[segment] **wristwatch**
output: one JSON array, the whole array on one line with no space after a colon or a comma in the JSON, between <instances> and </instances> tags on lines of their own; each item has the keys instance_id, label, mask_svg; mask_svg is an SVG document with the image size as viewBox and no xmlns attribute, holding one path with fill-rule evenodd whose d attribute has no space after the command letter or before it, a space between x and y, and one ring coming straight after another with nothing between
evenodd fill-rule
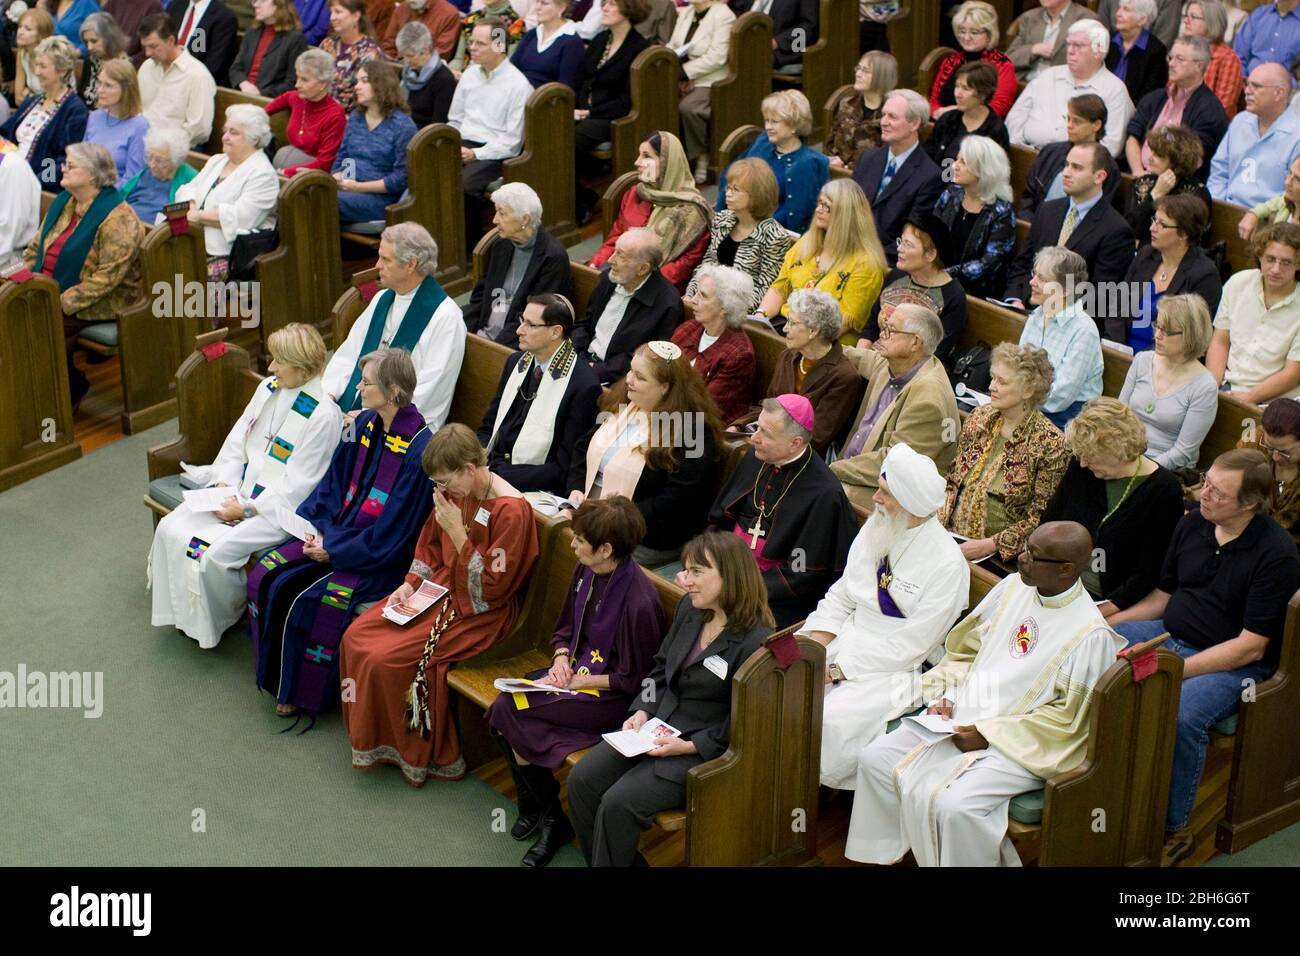
<instances>
[{"instance_id":1,"label":"wristwatch","mask_svg":"<svg viewBox=\"0 0 1300 956\"><path fill-rule=\"evenodd\" d=\"M832 685L837 685L846 679L839 665L833 662L828 668L831 678Z\"/></svg>"},{"instance_id":2,"label":"wristwatch","mask_svg":"<svg viewBox=\"0 0 1300 956\"><path fill-rule=\"evenodd\" d=\"M245 505L243 509L243 516L245 520L249 520L257 514L256 510L251 503Z\"/></svg>"}]
</instances>

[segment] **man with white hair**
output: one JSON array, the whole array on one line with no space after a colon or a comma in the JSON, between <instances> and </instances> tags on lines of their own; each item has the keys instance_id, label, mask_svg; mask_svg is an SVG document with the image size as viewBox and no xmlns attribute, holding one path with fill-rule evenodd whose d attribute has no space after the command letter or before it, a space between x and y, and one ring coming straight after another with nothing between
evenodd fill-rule
<instances>
[{"instance_id":1,"label":"man with white hair","mask_svg":"<svg viewBox=\"0 0 1300 956\"><path fill-rule=\"evenodd\" d=\"M384 290L374 297L352 327L344 343L334 353L323 375L325 390L352 419L362 410L359 393L362 372L358 359L379 349L394 348L410 350L417 377L413 401L432 433L445 423L464 355L466 331L460 307L445 292L435 278L438 251L436 242L422 225L407 222L388 227L382 232L378 257L379 284Z\"/></svg>"},{"instance_id":2,"label":"man with white hair","mask_svg":"<svg viewBox=\"0 0 1300 956\"><path fill-rule=\"evenodd\" d=\"M813 406L806 397L796 394L783 394L764 400L749 448L726 482L710 510L709 526L738 535L749 547L762 575L778 629L805 619L829 586L843 574L857 526L853 511L832 472L810 445L815 423Z\"/></svg>"},{"instance_id":3,"label":"man with white hair","mask_svg":"<svg viewBox=\"0 0 1300 956\"><path fill-rule=\"evenodd\" d=\"M459 37L461 22L460 12L447 0L405 0L394 7L381 43L385 55L395 59L399 54L397 36L403 27L410 23L421 23L428 29L438 53L442 58L450 58L454 53Z\"/></svg>"},{"instance_id":4,"label":"man with white hair","mask_svg":"<svg viewBox=\"0 0 1300 956\"><path fill-rule=\"evenodd\" d=\"M914 304L901 304L888 317L880 316L880 336L870 349L844 348L844 354L855 364L868 385L840 458L830 466L839 479L851 503L870 511L885 457L891 447L903 443L932 459L944 475L954 462L960 430L960 416L947 372L934 354L943 336L942 322L933 310Z\"/></svg>"},{"instance_id":5,"label":"man with white hair","mask_svg":"<svg viewBox=\"0 0 1300 956\"><path fill-rule=\"evenodd\" d=\"M1006 832L1009 802L1016 795L1041 788L1046 779L1079 765L1086 755L1094 688L1126 643L1105 622L1079 578L1091 561L1092 540L1086 528L1074 522L1052 522L1035 529L1018 559L1019 573L1004 578L947 636L943 660L920 677L916 698L929 704L926 714L905 718L901 726L861 749L845 857L861 862L891 865L911 850L919 866L1018 866L1021 862Z\"/></svg>"},{"instance_id":6,"label":"man with white hair","mask_svg":"<svg viewBox=\"0 0 1300 956\"><path fill-rule=\"evenodd\" d=\"M1018 31L1005 52L1016 70L1018 79L1027 83L1049 67L1065 65L1065 39L1072 25L1082 19L1098 20L1098 16L1083 3L1070 0L1040 0L1038 8L1026 10L1018 19Z\"/></svg>"},{"instance_id":7,"label":"man with white hair","mask_svg":"<svg viewBox=\"0 0 1300 956\"><path fill-rule=\"evenodd\" d=\"M932 460L899 443L887 453L874 499L875 509L854 540L844 575L831 587L799 633L827 646L827 665L820 766L823 786L853 790L856 785L859 750L886 732L887 722L915 708L922 663L941 658L943 639L968 603L970 568L958 545L936 517L945 497L945 482Z\"/></svg>"},{"instance_id":8,"label":"man with white hair","mask_svg":"<svg viewBox=\"0 0 1300 956\"><path fill-rule=\"evenodd\" d=\"M1029 83L1017 99L1006 119L1011 143L1039 148L1048 144L1067 141L1067 106L1071 98L1087 93L1099 95L1106 105L1108 114L1102 141L1113 156L1118 157L1123 149L1126 126L1136 110L1124 82L1104 67L1110 39L1105 26L1094 20L1082 20L1071 26L1066 41L1066 65L1050 67Z\"/></svg>"},{"instance_id":9,"label":"man with white hair","mask_svg":"<svg viewBox=\"0 0 1300 956\"><path fill-rule=\"evenodd\" d=\"M1287 171L1300 153L1300 115L1287 107L1292 88L1292 78L1285 68L1275 63L1264 63L1251 70L1245 85L1246 110L1234 117L1211 160L1207 188L1213 198L1249 207L1265 202L1283 193Z\"/></svg>"},{"instance_id":10,"label":"man with white hair","mask_svg":"<svg viewBox=\"0 0 1300 956\"><path fill-rule=\"evenodd\" d=\"M494 223L500 235L489 248L487 268L473 290L466 308L466 326L469 331L507 346L516 346L516 327L529 297L546 293L556 293L572 298L573 284L567 249L541 226L543 206L533 188L523 183L507 183L491 195L496 210Z\"/></svg>"},{"instance_id":11,"label":"man with white hair","mask_svg":"<svg viewBox=\"0 0 1300 956\"><path fill-rule=\"evenodd\" d=\"M853 179L863 190L871 207L877 231L891 268L897 257L896 242L904 223L909 217L931 211L944 188L941 169L919 145L920 128L930 120L929 102L915 90L897 89L887 94L883 103L880 121L882 146L863 153L854 167Z\"/></svg>"}]
</instances>

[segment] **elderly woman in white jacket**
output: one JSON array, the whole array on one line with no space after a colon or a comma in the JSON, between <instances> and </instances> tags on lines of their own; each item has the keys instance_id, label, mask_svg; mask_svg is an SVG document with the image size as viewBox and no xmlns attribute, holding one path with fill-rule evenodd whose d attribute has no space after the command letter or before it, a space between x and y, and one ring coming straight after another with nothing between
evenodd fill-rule
<instances>
[{"instance_id":1,"label":"elderly woman in white jacket","mask_svg":"<svg viewBox=\"0 0 1300 956\"><path fill-rule=\"evenodd\" d=\"M264 149L272 138L267 113L247 103L228 106L222 137L223 153L211 158L196 177L176 191L177 201L190 201L189 221L204 226L206 250L209 260L209 279L221 281L228 277L230 253L236 237L273 227L280 180Z\"/></svg>"},{"instance_id":2,"label":"elderly woman in white jacket","mask_svg":"<svg viewBox=\"0 0 1300 956\"><path fill-rule=\"evenodd\" d=\"M271 334L267 343L273 376L263 381L227 437L214 463L206 466L182 465L187 477L198 486L222 488L212 496L220 499L218 510L204 510L186 500L158 523L149 557L148 574L152 595L152 625L176 627L206 649L216 647L225 631L240 619L246 603L245 567L254 553L280 544L291 537L280 521L281 512L293 513L323 477L341 436L342 414L321 383L326 356L325 344L314 327L294 322Z\"/></svg>"}]
</instances>

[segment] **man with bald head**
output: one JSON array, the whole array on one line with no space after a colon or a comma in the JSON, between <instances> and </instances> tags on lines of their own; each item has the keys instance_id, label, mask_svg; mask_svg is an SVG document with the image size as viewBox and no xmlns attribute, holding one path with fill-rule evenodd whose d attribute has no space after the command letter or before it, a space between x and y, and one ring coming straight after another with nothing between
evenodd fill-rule
<instances>
[{"instance_id":1,"label":"man with bald head","mask_svg":"<svg viewBox=\"0 0 1300 956\"><path fill-rule=\"evenodd\" d=\"M1032 532L1018 560L1019 574L1005 577L948 635L943 660L919 679L918 697L929 704L926 714L905 718L900 727L861 750L846 857L862 862L890 865L911 850L920 866L1018 866L1020 859L1006 834L1009 802L1016 795L1041 788L1046 779L1077 766L1085 758L1090 727L1092 690L1125 644L1107 625L1079 579L1092 555L1092 540L1086 528L1074 522L1050 522Z\"/></svg>"},{"instance_id":2,"label":"man with bald head","mask_svg":"<svg viewBox=\"0 0 1300 956\"><path fill-rule=\"evenodd\" d=\"M1246 111L1235 116L1212 158L1207 186L1213 198L1251 207L1282 194L1287 171L1300 153L1300 116L1287 108L1292 90L1292 77L1284 67L1276 63L1263 63L1251 70L1245 84Z\"/></svg>"}]
</instances>

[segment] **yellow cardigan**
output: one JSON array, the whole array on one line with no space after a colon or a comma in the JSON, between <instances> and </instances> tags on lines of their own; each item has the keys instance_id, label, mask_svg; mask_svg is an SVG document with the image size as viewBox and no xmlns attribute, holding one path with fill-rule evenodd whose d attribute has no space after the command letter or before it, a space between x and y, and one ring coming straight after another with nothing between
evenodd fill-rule
<instances>
[{"instance_id":1,"label":"yellow cardigan","mask_svg":"<svg viewBox=\"0 0 1300 956\"><path fill-rule=\"evenodd\" d=\"M841 340L845 345L855 345L882 290L885 273L874 270L865 259L856 259L848 270L835 269L818 278L815 257L805 261L799 257L799 246L797 242L785 256L780 273L771 287L782 295L785 301L780 311L783 316L789 316L789 296L795 289L814 288L828 293L836 299L845 321L846 331Z\"/></svg>"}]
</instances>

